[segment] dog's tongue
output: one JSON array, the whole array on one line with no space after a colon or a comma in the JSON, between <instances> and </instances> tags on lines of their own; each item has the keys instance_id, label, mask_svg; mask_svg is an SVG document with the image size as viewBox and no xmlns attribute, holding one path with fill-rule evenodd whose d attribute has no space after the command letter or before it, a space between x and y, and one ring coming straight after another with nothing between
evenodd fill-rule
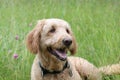
<instances>
[{"instance_id":1,"label":"dog's tongue","mask_svg":"<svg viewBox=\"0 0 120 80\"><path fill-rule=\"evenodd\" d=\"M64 51L56 50L56 54L62 59L66 59L67 57L66 51Z\"/></svg>"}]
</instances>

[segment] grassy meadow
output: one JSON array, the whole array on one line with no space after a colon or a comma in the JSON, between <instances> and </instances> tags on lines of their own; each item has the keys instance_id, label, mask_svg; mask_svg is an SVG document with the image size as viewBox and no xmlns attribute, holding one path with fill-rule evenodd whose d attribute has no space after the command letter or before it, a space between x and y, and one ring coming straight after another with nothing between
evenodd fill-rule
<instances>
[{"instance_id":1,"label":"grassy meadow","mask_svg":"<svg viewBox=\"0 0 120 80\"><path fill-rule=\"evenodd\" d=\"M26 48L25 45L25 39L28 32L33 29L38 19L49 18L58 18L63 19L69 22L76 38L76 40L78 44L78 48L77 52L75 56L83 57L98 67L106 65L120 62L120 0L0 0L0 80L30 80L30 72L32 63L35 56L35 55L29 53ZM104 77L104 79L102 80L120 80L120 75L118 75L114 76ZM19 57L14 57L17 55Z\"/></svg>"}]
</instances>

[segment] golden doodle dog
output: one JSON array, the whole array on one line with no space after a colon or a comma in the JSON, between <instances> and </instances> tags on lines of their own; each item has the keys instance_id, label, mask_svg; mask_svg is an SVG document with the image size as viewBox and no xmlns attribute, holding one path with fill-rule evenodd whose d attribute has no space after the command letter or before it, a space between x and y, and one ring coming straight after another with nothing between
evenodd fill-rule
<instances>
[{"instance_id":1,"label":"golden doodle dog","mask_svg":"<svg viewBox=\"0 0 120 80\"><path fill-rule=\"evenodd\" d=\"M72 55L76 53L76 42L72 32L70 26L66 21L59 19L42 19L44 20L39 20L35 28L28 34L26 42L27 42L27 47L30 52L36 54L32 67L31 76L31 80L102 80L102 75L120 74L120 64L115 64L110 66L110 65L105 67L97 68L86 60L82 58L78 57L67 57L67 53L70 52L71 56Z\"/></svg>"}]
</instances>

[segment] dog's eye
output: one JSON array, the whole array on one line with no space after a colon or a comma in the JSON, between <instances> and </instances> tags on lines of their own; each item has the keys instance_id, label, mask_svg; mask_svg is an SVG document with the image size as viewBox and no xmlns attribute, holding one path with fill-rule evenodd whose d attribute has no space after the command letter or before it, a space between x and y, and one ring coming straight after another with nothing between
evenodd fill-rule
<instances>
[{"instance_id":1,"label":"dog's eye","mask_svg":"<svg viewBox=\"0 0 120 80\"><path fill-rule=\"evenodd\" d=\"M48 32L53 33L55 32L55 28L53 26L52 29Z\"/></svg>"},{"instance_id":2,"label":"dog's eye","mask_svg":"<svg viewBox=\"0 0 120 80\"><path fill-rule=\"evenodd\" d=\"M66 31L69 35L70 33L70 32L67 28Z\"/></svg>"}]
</instances>

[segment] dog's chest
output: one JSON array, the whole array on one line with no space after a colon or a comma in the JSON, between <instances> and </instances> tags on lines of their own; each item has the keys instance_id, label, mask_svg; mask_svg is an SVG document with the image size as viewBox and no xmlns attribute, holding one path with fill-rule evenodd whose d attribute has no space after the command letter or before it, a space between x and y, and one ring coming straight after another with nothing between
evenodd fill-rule
<instances>
[{"instance_id":1,"label":"dog's chest","mask_svg":"<svg viewBox=\"0 0 120 80\"><path fill-rule=\"evenodd\" d=\"M52 80L82 80L80 76L77 71L72 71L71 73L68 69L58 74L47 74L43 76L43 80L49 80L47 79Z\"/></svg>"}]
</instances>

